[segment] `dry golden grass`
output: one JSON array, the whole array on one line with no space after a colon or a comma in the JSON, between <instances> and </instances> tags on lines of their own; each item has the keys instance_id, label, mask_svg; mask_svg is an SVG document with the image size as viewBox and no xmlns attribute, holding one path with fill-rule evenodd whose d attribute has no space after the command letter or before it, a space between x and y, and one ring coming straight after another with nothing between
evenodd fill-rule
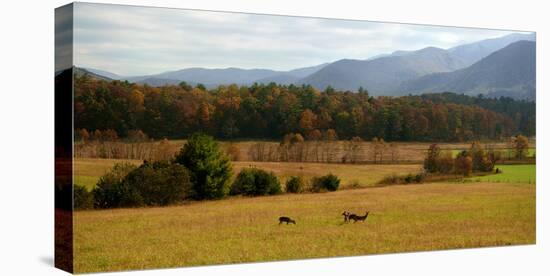
<instances>
[{"instance_id":1,"label":"dry golden grass","mask_svg":"<svg viewBox=\"0 0 550 276\"><path fill-rule=\"evenodd\" d=\"M246 262L265 261L369 254L519 244L530 244L535 242L535 185L499 184L484 183L452 184L435 183L430 184L347 190L330 193L287 195L251 198L234 198L161 208L120 209L99 211L80 211L75 213L74 229L75 259L75 272L87 272ZM344 224L341 214L344 209L360 214L370 209L371 214L365 223ZM296 225L277 225L277 218L282 215L289 216L297 221Z\"/></svg>"},{"instance_id":2,"label":"dry golden grass","mask_svg":"<svg viewBox=\"0 0 550 276\"><path fill-rule=\"evenodd\" d=\"M387 176L394 174L398 175L415 174L420 172L422 168L421 164L338 164L316 163L271 162L233 162L235 172L237 172L244 168L254 167L274 172L283 182L291 176L301 176L307 179L317 176L325 175L331 173L337 176L341 179L341 187L344 188L352 186L362 187L373 186Z\"/></svg>"},{"instance_id":3,"label":"dry golden grass","mask_svg":"<svg viewBox=\"0 0 550 276\"><path fill-rule=\"evenodd\" d=\"M241 162L237 161L233 163L235 176L242 168L254 167L274 172L279 177L283 184L289 176L301 176L306 179L331 173L335 174L342 180L341 187L348 187L352 185L360 187L372 186L377 183L385 177L393 174L404 175L410 173L414 174L420 172L422 166L419 164L396 164L392 165L386 164L375 165L369 164L338 164L316 163L263 162ZM79 158L75 160L75 183L86 186L90 190L93 188L101 176L111 169L116 163L127 162L137 165L141 164L142 160L112 159L101 159Z\"/></svg>"},{"instance_id":4,"label":"dry golden grass","mask_svg":"<svg viewBox=\"0 0 550 276\"><path fill-rule=\"evenodd\" d=\"M139 166L143 162L142 160L122 159L110 159L88 158L74 158L74 183L80 185L87 187L89 191L95 186L100 177L110 170L116 163L122 163L126 162Z\"/></svg>"}]
</instances>

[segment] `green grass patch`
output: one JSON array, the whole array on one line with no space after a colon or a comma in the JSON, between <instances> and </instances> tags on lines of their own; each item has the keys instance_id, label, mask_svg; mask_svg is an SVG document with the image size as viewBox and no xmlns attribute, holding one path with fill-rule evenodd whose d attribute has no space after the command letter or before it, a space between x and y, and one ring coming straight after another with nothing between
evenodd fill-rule
<instances>
[{"instance_id":1,"label":"green grass patch","mask_svg":"<svg viewBox=\"0 0 550 276\"><path fill-rule=\"evenodd\" d=\"M523 183L536 183L536 164L528 164L526 165L497 165L496 168L501 169L502 173L483 176L481 177L473 177L472 179L476 181L485 182L500 182Z\"/></svg>"},{"instance_id":2,"label":"green grass patch","mask_svg":"<svg viewBox=\"0 0 550 276\"><path fill-rule=\"evenodd\" d=\"M75 175L74 178L74 183L82 186L86 187L88 191L90 191L94 188L98 181L100 177L96 176L91 176Z\"/></svg>"}]
</instances>

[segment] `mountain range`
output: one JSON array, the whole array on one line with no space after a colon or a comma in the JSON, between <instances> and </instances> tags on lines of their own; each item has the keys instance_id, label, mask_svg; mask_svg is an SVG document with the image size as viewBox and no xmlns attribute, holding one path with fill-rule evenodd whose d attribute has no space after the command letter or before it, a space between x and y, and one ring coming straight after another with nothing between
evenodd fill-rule
<instances>
[{"instance_id":1,"label":"mountain range","mask_svg":"<svg viewBox=\"0 0 550 276\"><path fill-rule=\"evenodd\" d=\"M511 44L495 52L466 68L451 72L430 74L411 81L403 82L399 90L404 94L416 94L428 92L437 92L450 91L472 95L484 94L490 97L507 96L512 96L517 99L534 100L535 98L536 53L535 42L522 40Z\"/></svg>"},{"instance_id":2,"label":"mountain range","mask_svg":"<svg viewBox=\"0 0 550 276\"><path fill-rule=\"evenodd\" d=\"M381 95L394 96L406 94L415 94L450 91L472 95L484 94L490 97L507 96L519 99L535 100L535 35L514 33L503 37L488 39L447 49L428 47L414 51L396 51L362 60L352 59L343 59L328 63L286 71L279 71L267 69L252 69L230 68L219 69L191 68L143 76L124 76L101 70L90 68L81 68L92 74L110 79L121 80L158 86L169 84L177 84L184 81L192 85L201 83L210 88L223 84L249 85L253 83L308 84L322 90L329 86L339 90L355 91L360 87L366 88L371 95Z\"/></svg>"}]
</instances>

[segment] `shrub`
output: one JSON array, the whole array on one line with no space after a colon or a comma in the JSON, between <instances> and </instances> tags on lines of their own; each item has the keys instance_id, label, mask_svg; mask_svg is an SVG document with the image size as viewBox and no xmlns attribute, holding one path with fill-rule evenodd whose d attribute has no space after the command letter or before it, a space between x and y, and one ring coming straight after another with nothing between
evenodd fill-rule
<instances>
[{"instance_id":1,"label":"shrub","mask_svg":"<svg viewBox=\"0 0 550 276\"><path fill-rule=\"evenodd\" d=\"M441 151L440 147L436 144L433 144L429 147L427 155L424 161L424 168L427 172L434 173L438 171L437 162L440 156Z\"/></svg>"},{"instance_id":2,"label":"shrub","mask_svg":"<svg viewBox=\"0 0 550 276\"><path fill-rule=\"evenodd\" d=\"M426 176L424 173L420 173L416 175L415 174L414 181L417 183L421 183L425 180Z\"/></svg>"},{"instance_id":3,"label":"shrub","mask_svg":"<svg viewBox=\"0 0 550 276\"><path fill-rule=\"evenodd\" d=\"M188 170L180 164L172 163L165 161L151 162L145 162L139 167L127 164L118 164L114 166L112 170L100 178L100 180L93 191L94 205L97 208L132 207L148 205L165 205L177 202L183 200L192 194L190 178Z\"/></svg>"},{"instance_id":4,"label":"shrub","mask_svg":"<svg viewBox=\"0 0 550 276\"><path fill-rule=\"evenodd\" d=\"M175 157L175 162L184 166L190 171L191 181L193 183L194 197L198 199L209 199L222 198L228 193L229 183L232 173L232 167L229 158L220 148L217 142L210 136L202 134L193 134Z\"/></svg>"},{"instance_id":5,"label":"shrub","mask_svg":"<svg viewBox=\"0 0 550 276\"><path fill-rule=\"evenodd\" d=\"M184 200L192 195L192 185L190 181L189 171L181 165L176 163L172 163L165 161L150 163L146 163L129 173L124 180L121 187L127 192L129 196L123 195L120 204L122 206L159 205L163 206Z\"/></svg>"},{"instance_id":6,"label":"shrub","mask_svg":"<svg viewBox=\"0 0 550 276\"><path fill-rule=\"evenodd\" d=\"M402 179L398 176L395 174L391 174L391 175L384 177L384 179L379 183L386 184L400 184L402 181Z\"/></svg>"},{"instance_id":7,"label":"shrub","mask_svg":"<svg viewBox=\"0 0 550 276\"><path fill-rule=\"evenodd\" d=\"M297 176L292 176L286 183L286 192L291 193L299 193L303 191L304 183L303 179L301 177Z\"/></svg>"},{"instance_id":8,"label":"shrub","mask_svg":"<svg viewBox=\"0 0 550 276\"><path fill-rule=\"evenodd\" d=\"M425 179L426 175L424 173L420 173L415 175L411 174L408 174L404 176L399 176L395 174L394 174L387 176L378 183L381 184L391 185L400 184L422 183Z\"/></svg>"},{"instance_id":9,"label":"shrub","mask_svg":"<svg viewBox=\"0 0 550 276\"><path fill-rule=\"evenodd\" d=\"M472 159L472 170L474 171L491 172L494 168L494 164L496 161L496 155L490 154L485 150L484 150L479 142L473 142L471 146L469 154Z\"/></svg>"},{"instance_id":10,"label":"shrub","mask_svg":"<svg viewBox=\"0 0 550 276\"><path fill-rule=\"evenodd\" d=\"M404 182L408 184L414 182L415 180L414 176L411 174L409 174L404 177Z\"/></svg>"},{"instance_id":11,"label":"shrub","mask_svg":"<svg viewBox=\"0 0 550 276\"><path fill-rule=\"evenodd\" d=\"M459 174L461 174L465 176L469 175L472 171L473 163L472 159L466 151L463 151L456 157L455 162L455 172Z\"/></svg>"},{"instance_id":12,"label":"shrub","mask_svg":"<svg viewBox=\"0 0 550 276\"><path fill-rule=\"evenodd\" d=\"M523 159L527 156L529 145L529 141L527 137L522 135L517 135L513 140L513 144L515 152L515 157L518 159Z\"/></svg>"},{"instance_id":13,"label":"shrub","mask_svg":"<svg viewBox=\"0 0 550 276\"><path fill-rule=\"evenodd\" d=\"M120 164L115 164L111 170L101 177L96 186L92 191L94 200L94 207L99 208L108 208L119 207L121 200L122 196L128 196L130 195L125 195L122 189L121 183L128 173L137 167L133 165L128 163L118 163Z\"/></svg>"},{"instance_id":14,"label":"shrub","mask_svg":"<svg viewBox=\"0 0 550 276\"><path fill-rule=\"evenodd\" d=\"M246 195L253 196L278 194L282 192L280 183L276 176L271 172L266 172L266 171L254 168L250 168L248 169L243 169L237 176L231 187L230 193L233 195L241 194Z\"/></svg>"},{"instance_id":15,"label":"shrub","mask_svg":"<svg viewBox=\"0 0 550 276\"><path fill-rule=\"evenodd\" d=\"M316 192L324 190L331 191L335 191L339 188L340 180L338 177L332 174L328 174L328 175L313 178L312 181L312 190Z\"/></svg>"},{"instance_id":16,"label":"shrub","mask_svg":"<svg viewBox=\"0 0 550 276\"><path fill-rule=\"evenodd\" d=\"M436 159L436 163L437 171L444 174L448 174L452 172L453 170L454 164L454 160L451 153L447 151L447 153L441 155Z\"/></svg>"},{"instance_id":17,"label":"shrub","mask_svg":"<svg viewBox=\"0 0 550 276\"><path fill-rule=\"evenodd\" d=\"M85 187L77 184L76 183L73 187L74 203L74 209L79 210L88 209L92 209L94 204L93 197L92 193L88 191Z\"/></svg>"}]
</instances>

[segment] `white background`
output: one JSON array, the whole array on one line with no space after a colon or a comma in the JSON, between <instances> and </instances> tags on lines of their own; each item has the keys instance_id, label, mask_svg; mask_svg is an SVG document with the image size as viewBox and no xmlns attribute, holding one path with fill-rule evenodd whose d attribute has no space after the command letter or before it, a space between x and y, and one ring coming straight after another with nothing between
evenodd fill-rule
<instances>
[{"instance_id":1,"label":"white background","mask_svg":"<svg viewBox=\"0 0 550 276\"><path fill-rule=\"evenodd\" d=\"M537 35L537 207L537 245L400 254L298 261L216 266L131 272L137 275L207 275L214 274L235 275L288 275L301 274L324 275L380 275L550 275L550 253L548 221L549 200L547 187L548 173L548 131L545 124L549 118L546 76L550 75L548 58L550 15L544 1L472 1L468 0L360 1L337 0L323 3L319 0L298 1L274 0L267 1L239 0L227 1L201 0L173 1L113 1L96 2L144 5L306 16L463 26L536 31ZM0 10L0 190L0 275L61 275L65 273L53 268L53 134L54 8L69 2L63 1L10 1L3 1ZM128 273L116 273L108 275L122 275Z\"/></svg>"}]
</instances>

